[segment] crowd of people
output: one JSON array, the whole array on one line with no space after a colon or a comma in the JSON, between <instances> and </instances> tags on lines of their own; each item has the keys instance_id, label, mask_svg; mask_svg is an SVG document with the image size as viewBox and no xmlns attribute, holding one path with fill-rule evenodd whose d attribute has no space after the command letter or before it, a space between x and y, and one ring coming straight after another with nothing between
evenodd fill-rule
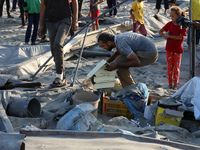
<instances>
[{"instance_id":1,"label":"crowd of people","mask_svg":"<svg viewBox=\"0 0 200 150\"><path fill-rule=\"evenodd\" d=\"M64 55L63 52L63 45L66 37L69 35L73 36L75 31L78 29L78 22L79 18L84 16L81 12L83 0L29 0L13 0L13 5L11 11L16 11L16 5L18 4L20 11L20 16L22 23L22 29L27 25L25 37L25 44L28 45L31 39L31 46L36 44L37 35L41 38L41 42L46 42L47 28L50 41L50 45L56 68L56 76L54 82L49 86L54 87L61 87L66 85L66 78L63 59ZM114 48L118 49L108 61L111 64L107 66L107 70L111 71L118 68L118 75L123 87L130 85L135 83L134 79L130 73L129 68L132 67L140 67L148 65L156 61L159 56L154 44L147 37L147 31L144 23L143 14L144 0L135 0L132 4L130 11L130 18L133 20L132 33L127 33L116 35L111 35L107 33L103 33L99 35L98 40L99 44L104 48L110 51ZM158 33L167 40L166 45L167 73L168 74L169 88L176 90L179 78L181 61L181 57L183 52L183 48L182 44L187 33L187 28L182 29L176 22L176 19L180 16L185 16L185 13L177 6L175 0L170 0L170 7L168 0L164 0L164 14L166 14L168 9L170 9L169 13L172 20L166 24ZM192 25L198 27L200 26L200 4L198 0L192 0L193 9L192 10L192 17L193 21ZM89 0L90 11L91 21L100 15L100 9L99 5L105 1L103 0ZM6 0L7 16L9 18L13 18L10 13L10 0ZM108 9L117 5L117 0L107 0ZM92 30L99 30L99 21L98 19L92 23ZM109 12L109 17L117 17L117 7ZM156 0L156 5L157 13L159 13L161 6L161 0ZM0 17L2 17L3 7L5 0L0 0ZM197 44L199 43L200 33L198 28L196 31ZM34 27L32 32L32 26Z\"/></svg>"}]
</instances>

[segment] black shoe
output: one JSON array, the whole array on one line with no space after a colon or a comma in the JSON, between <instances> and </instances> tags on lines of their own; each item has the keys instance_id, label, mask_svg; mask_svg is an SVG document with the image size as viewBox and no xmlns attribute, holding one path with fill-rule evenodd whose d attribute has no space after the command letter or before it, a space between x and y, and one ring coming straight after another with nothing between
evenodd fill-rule
<instances>
[{"instance_id":1,"label":"black shoe","mask_svg":"<svg viewBox=\"0 0 200 150\"><path fill-rule=\"evenodd\" d=\"M38 45L34 42L32 42L31 45Z\"/></svg>"},{"instance_id":2,"label":"black shoe","mask_svg":"<svg viewBox=\"0 0 200 150\"><path fill-rule=\"evenodd\" d=\"M15 18L13 16L9 15L8 18Z\"/></svg>"}]
</instances>

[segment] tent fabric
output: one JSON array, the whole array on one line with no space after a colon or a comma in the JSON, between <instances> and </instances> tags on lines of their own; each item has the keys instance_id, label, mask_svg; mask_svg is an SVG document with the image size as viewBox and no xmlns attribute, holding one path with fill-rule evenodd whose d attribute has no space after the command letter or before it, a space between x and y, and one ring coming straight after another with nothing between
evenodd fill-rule
<instances>
[{"instance_id":1,"label":"tent fabric","mask_svg":"<svg viewBox=\"0 0 200 150\"><path fill-rule=\"evenodd\" d=\"M190 104L194 105L194 115L196 120L200 120L200 77L194 77L191 79L185 84L173 95L172 94L172 98L180 98L183 103L187 105Z\"/></svg>"},{"instance_id":2,"label":"tent fabric","mask_svg":"<svg viewBox=\"0 0 200 150\"><path fill-rule=\"evenodd\" d=\"M37 45L27 46L29 45L16 46L4 45L0 47L0 74L9 74L14 76L18 76L18 78L22 80L24 79L29 80L34 73L53 55L51 55L50 46L48 45ZM84 34L79 34L81 35L78 35L63 47L64 53L68 53L70 52L70 48L76 44L82 39L83 35ZM40 73L44 72L50 67L54 64L53 59L51 59L46 65L40 72Z\"/></svg>"}]
</instances>

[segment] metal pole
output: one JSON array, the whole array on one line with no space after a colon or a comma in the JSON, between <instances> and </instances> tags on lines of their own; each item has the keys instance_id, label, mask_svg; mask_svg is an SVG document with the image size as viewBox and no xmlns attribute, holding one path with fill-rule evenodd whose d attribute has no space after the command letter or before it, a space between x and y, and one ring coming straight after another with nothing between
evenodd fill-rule
<instances>
[{"instance_id":1,"label":"metal pole","mask_svg":"<svg viewBox=\"0 0 200 150\"><path fill-rule=\"evenodd\" d=\"M69 85L73 87L73 85L74 85L77 74L80 61L82 56L83 50L83 48L87 34L89 25L88 25L85 31L85 35L84 38L81 49L78 61L76 68L75 74L73 78L73 82Z\"/></svg>"},{"instance_id":2,"label":"metal pole","mask_svg":"<svg viewBox=\"0 0 200 150\"><path fill-rule=\"evenodd\" d=\"M194 27L192 27L192 68L191 77L194 77L196 73L196 28Z\"/></svg>"},{"instance_id":3,"label":"metal pole","mask_svg":"<svg viewBox=\"0 0 200 150\"><path fill-rule=\"evenodd\" d=\"M192 77L193 72L192 74L193 70L192 72L193 65L192 67L193 62L192 64L193 60L193 57L191 56L193 56L191 48L192 46L192 41L191 43L192 39L192 32L191 25L189 28L189 33L188 37L190 37L189 41L190 49L189 47L190 53L190 77ZM190 20L190 24L192 23L192 0L190 0L190 13L189 11L190 15L189 13Z\"/></svg>"},{"instance_id":4,"label":"metal pole","mask_svg":"<svg viewBox=\"0 0 200 150\"><path fill-rule=\"evenodd\" d=\"M108 10L104 12L104 13L100 15L96 18L91 21L84 26L78 31L65 43L63 44L66 45L68 43L76 36L81 32L93 22L102 17L107 13L119 6L129 0L125 0L120 3L114 6ZM31 79L34 80L36 76L47 63L51 60L53 56L51 56L41 67L37 70L35 74L31 76Z\"/></svg>"}]
</instances>

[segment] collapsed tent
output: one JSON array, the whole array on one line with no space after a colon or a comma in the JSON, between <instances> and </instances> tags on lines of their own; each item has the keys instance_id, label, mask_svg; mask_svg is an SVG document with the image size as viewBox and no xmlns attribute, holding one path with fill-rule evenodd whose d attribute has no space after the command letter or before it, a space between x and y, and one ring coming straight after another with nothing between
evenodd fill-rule
<instances>
[{"instance_id":1,"label":"collapsed tent","mask_svg":"<svg viewBox=\"0 0 200 150\"><path fill-rule=\"evenodd\" d=\"M194 111L194 115L196 120L200 120L200 91L199 93L200 89L200 77L194 77L191 79L184 85L173 95L172 94L172 98L178 98L182 99L180 101L184 104L185 104L186 108L185 106L186 109L192 111L190 110Z\"/></svg>"}]
</instances>

